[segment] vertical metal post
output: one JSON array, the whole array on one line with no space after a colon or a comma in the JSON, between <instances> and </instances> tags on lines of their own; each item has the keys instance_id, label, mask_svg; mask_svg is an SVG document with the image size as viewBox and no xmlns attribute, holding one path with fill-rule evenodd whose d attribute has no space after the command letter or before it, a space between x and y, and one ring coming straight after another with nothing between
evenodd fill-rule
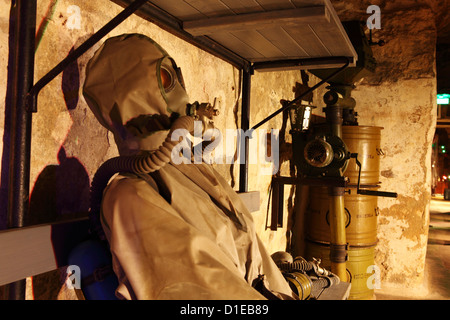
<instances>
[{"instance_id":1,"label":"vertical metal post","mask_svg":"<svg viewBox=\"0 0 450 320\"><path fill-rule=\"evenodd\" d=\"M33 85L34 73L34 50L36 11L36 0L17 0L12 3L15 8L14 57L11 80L12 82L12 100L11 111L12 122L10 162L9 165L10 172L8 206L8 227L12 228L17 227L22 227L28 210L30 158L31 130L32 114L26 111L25 98L28 92Z\"/></svg>"},{"instance_id":2,"label":"vertical metal post","mask_svg":"<svg viewBox=\"0 0 450 320\"><path fill-rule=\"evenodd\" d=\"M344 202L344 188L330 186L329 189L330 202L329 206L330 218L330 235L331 239L330 250L331 272L337 274L341 281L349 281L346 270L347 252L346 229L346 222ZM326 109L326 117L327 121L330 125L332 135L342 138L342 126L343 122L342 111L342 107L335 105L328 105Z\"/></svg>"},{"instance_id":3,"label":"vertical metal post","mask_svg":"<svg viewBox=\"0 0 450 320\"><path fill-rule=\"evenodd\" d=\"M270 228L272 231L276 231L278 227L279 216L280 192L280 185L276 179L272 179L272 207L271 226ZM281 185L282 188L285 185ZM281 211L283 208L282 206Z\"/></svg>"},{"instance_id":4,"label":"vertical metal post","mask_svg":"<svg viewBox=\"0 0 450 320\"><path fill-rule=\"evenodd\" d=\"M241 128L245 133L250 127L250 106L251 84L252 69L249 67L243 69L242 88L242 99L241 122ZM249 156L248 158L249 148L248 137L246 136L244 140L240 141L245 144L244 149L244 155L240 155L241 161L244 160L244 163L240 163L239 176L239 192L248 192L248 164Z\"/></svg>"},{"instance_id":5,"label":"vertical metal post","mask_svg":"<svg viewBox=\"0 0 450 320\"><path fill-rule=\"evenodd\" d=\"M284 199L284 187L287 182L281 180L276 177L272 177L272 204L271 229L272 231L276 231L278 227L283 227L283 221Z\"/></svg>"},{"instance_id":6,"label":"vertical metal post","mask_svg":"<svg viewBox=\"0 0 450 320\"><path fill-rule=\"evenodd\" d=\"M9 77L12 86L11 115L11 134L9 166L8 205L8 228L16 228L24 226L26 217L28 213L29 191L31 136L31 132L32 114L26 111L25 99L26 95L33 85L34 77L34 59L35 37L36 15L36 0L16 0L12 2L12 10L14 13L14 42L12 50L14 50L12 73ZM25 279L9 285L9 299L25 299Z\"/></svg>"}]
</instances>

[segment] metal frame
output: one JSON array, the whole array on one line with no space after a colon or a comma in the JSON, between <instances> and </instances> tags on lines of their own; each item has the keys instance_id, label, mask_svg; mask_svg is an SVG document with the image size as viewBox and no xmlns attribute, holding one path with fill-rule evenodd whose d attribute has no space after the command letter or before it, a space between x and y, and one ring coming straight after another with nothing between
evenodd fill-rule
<instances>
[{"instance_id":1,"label":"metal frame","mask_svg":"<svg viewBox=\"0 0 450 320\"><path fill-rule=\"evenodd\" d=\"M126 8L76 49L33 85L36 12L36 0L14 0L11 7L15 18L13 71L10 80L12 84L13 99L11 107L12 111L12 119L9 167L10 177L8 185L8 228L19 228L24 226L25 219L28 214L31 138L31 127L32 113L37 111L37 98L41 89L57 76L71 63L75 61L83 54L122 22L134 13L139 15L178 37L216 56L231 64L243 72L242 83L242 97L241 128L245 131L250 128L250 103L251 77L254 71L277 67L282 68L312 66L319 64L342 63L344 57L332 57L321 59L302 59L257 63L253 64L207 37L203 36L194 37L182 28L182 22L145 0L136 0L130 4L124 0L112 0L118 4ZM248 192L248 144L245 140L245 163L240 165L239 182L239 192ZM23 280L10 285L10 299L25 299L25 284ZM284 110L280 110L269 117L274 116Z\"/></svg>"},{"instance_id":2,"label":"metal frame","mask_svg":"<svg viewBox=\"0 0 450 320\"><path fill-rule=\"evenodd\" d=\"M12 116L11 120L12 124L10 148L11 146L9 173L10 171L8 205L8 223L9 227L23 227L24 214L27 210L28 202L29 187L27 181L29 177L30 148L31 136L31 122L32 118L30 113L26 111L24 98L33 84L34 68L34 47L36 12L36 1L17 1L12 7L12 11L14 19L14 53L10 78L13 98L11 102Z\"/></svg>"},{"instance_id":3,"label":"metal frame","mask_svg":"<svg viewBox=\"0 0 450 320\"><path fill-rule=\"evenodd\" d=\"M31 140L31 130L32 118L30 113L26 111L24 97L30 89L33 84L34 68L34 52L35 36L36 14L36 1L19 0L12 3L11 10L11 14L14 19L14 53L11 57L12 61L12 68L9 70L8 81L11 81L11 90L12 96L11 107L11 124L10 147L9 162L8 203L7 210L8 228L18 228L24 226L24 219L28 212ZM25 281L23 280L9 284L9 295L10 299L20 299L25 296Z\"/></svg>"}]
</instances>

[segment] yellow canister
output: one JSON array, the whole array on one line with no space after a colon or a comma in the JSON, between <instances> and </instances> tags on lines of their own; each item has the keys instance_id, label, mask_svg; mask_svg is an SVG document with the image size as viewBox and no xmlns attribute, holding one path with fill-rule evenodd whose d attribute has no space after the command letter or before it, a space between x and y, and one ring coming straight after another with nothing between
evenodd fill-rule
<instances>
[{"instance_id":1,"label":"yellow canister","mask_svg":"<svg viewBox=\"0 0 450 320\"><path fill-rule=\"evenodd\" d=\"M376 269L374 261L374 254L375 246L359 247L349 246L348 253L348 260L346 263L347 273L348 279L343 279L351 282L351 287L349 296L349 300L370 300L374 298L373 276L379 276L379 274L373 274L373 270ZM321 264L324 268L329 269L331 265L329 257L330 251L330 246L326 243L320 243L312 241L306 241L306 260L311 260L314 258L321 260Z\"/></svg>"},{"instance_id":2,"label":"yellow canister","mask_svg":"<svg viewBox=\"0 0 450 320\"><path fill-rule=\"evenodd\" d=\"M358 159L361 164L361 173L360 184L367 185L375 185L379 184L380 157L383 153L380 144L382 127L370 126L342 126L342 139L346 145L350 153L358 153ZM345 171L344 175L350 179L350 184L356 185L358 181L358 175L359 169L354 158L351 158Z\"/></svg>"},{"instance_id":3,"label":"yellow canister","mask_svg":"<svg viewBox=\"0 0 450 320\"><path fill-rule=\"evenodd\" d=\"M351 194L344 194L344 201L346 220L346 238L349 245L356 246L368 246L376 244L377 240L377 218L378 214L377 197L356 194L356 190L351 189ZM327 187L310 187L309 197L310 201L305 213L305 230L307 238L314 241L323 242L330 242L329 196Z\"/></svg>"}]
</instances>

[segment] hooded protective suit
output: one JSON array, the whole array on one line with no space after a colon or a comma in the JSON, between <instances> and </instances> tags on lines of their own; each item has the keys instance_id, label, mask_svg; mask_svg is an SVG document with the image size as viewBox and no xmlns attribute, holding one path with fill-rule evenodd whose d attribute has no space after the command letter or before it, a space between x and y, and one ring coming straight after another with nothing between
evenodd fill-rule
<instances>
[{"instance_id":1,"label":"hooded protective suit","mask_svg":"<svg viewBox=\"0 0 450 320\"><path fill-rule=\"evenodd\" d=\"M119 281L116 296L127 299L263 299L267 297L253 287L259 280L264 279L265 288L280 298L295 298L283 276L257 237L251 215L239 197L219 174L208 164L175 164L169 163L153 174L119 174L112 179L104 193L101 216L103 229L109 242L113 260L113 267ZM84 93L87 102L100 123L113 132L121 155L129 155L156 150L165 140L175 114L186 115L187 97L179 70L168 54L157 44L146 36L135 34L127 34L108 39L96 53L87 66Z\"/></svg>"}]
</instances>

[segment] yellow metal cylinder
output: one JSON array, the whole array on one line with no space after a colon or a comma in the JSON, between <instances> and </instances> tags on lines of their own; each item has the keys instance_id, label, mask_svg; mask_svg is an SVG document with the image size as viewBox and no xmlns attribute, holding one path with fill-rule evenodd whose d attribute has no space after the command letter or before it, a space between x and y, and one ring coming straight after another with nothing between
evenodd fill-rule
<instances>
[{"instance_id":1,"label":"yellow metal cylinder","mask_svg":"<svg viewBox=\"0 0 450 320\"><path fill-rule=\"evenodd\" d=\"M358 159L361 164L361 174L360 183L364 185L377 185L379 182L380 158L383 152L380 146L381 134L382 127L368 126L342 126L342 139L351 153L358 153ZM359 169L354 158L351 158L343 175L350 179L350 184L356 185L358 181L358 173Z\"/></svg>"},{"instance_id":2,"label":"yellow metal cylinder","mask_svg":"<svg viewBox=\"0 0 450 320\"><path fill-rule=\"evenodd\" d=\"M378 198L373 196L360 195L356 194L356 190L352 189L350 194L346 193L344 196L344 208L346 236L346 240L350 246L368 246L376 244L377 240L377 234ZM327 187L321 187L311 186L309 196L309 204L305 211L305 228L307 238L313 241L324 242L330 242L330 222L329 197Z\"/></svg>"},{"instance_id":3,"label":"yellow metal cylinder","mask_svg":"<svg viewBox=\"0 0 450 320\"><path fill-rule=\"evenodd\" d=\"M374 254L375 246L361 247L354 247L350 246L348 250L348 260L346 264L346 276L351 285L349 300L369 300L374 299L374 286L370 286L373 282L371 277L379 276L379 274L374 274L373 271L375 265L374 260ZM310 261L314 258L321 259L321 265L325 268L331 268L332 265L329 258L330 252L330 245L327 243L320 243L312 241L306 241L306 251L305 258Z\"/></svg>"},{"instance_id":4,"label":"yellow metal cylinder","mask_svg":"<svg viewBox=\"0 0 450 320\"><path fill-rule=\"evenodd\" d=\"M345 212L344 207L344 196L330 196L330 202L329 200L330 210L329 208L330 216L330 226L331 224L330 232L331 242L337 244L346 244L346 234L345 230L346 224L346 218L344 212Z\"/></svg>"},{"instance_id":5,"label":"yellow metal cylinder","mask_svg":"<svg viewBox=\"0 0 450 320\"><path fill-rule=\"evenodd\" d=\"M337 275L342 281L346 281L346 269L345 252L345 247L347 243L346 238L346 233L345 226L346 224L344 210L344 195L330 195L329 207L330 217L330 238L332 246L331 251L331 256L336 257L331 259L331 271ZM334 190L331 187L330 190Z\"/></svg>"}]
</instances>

